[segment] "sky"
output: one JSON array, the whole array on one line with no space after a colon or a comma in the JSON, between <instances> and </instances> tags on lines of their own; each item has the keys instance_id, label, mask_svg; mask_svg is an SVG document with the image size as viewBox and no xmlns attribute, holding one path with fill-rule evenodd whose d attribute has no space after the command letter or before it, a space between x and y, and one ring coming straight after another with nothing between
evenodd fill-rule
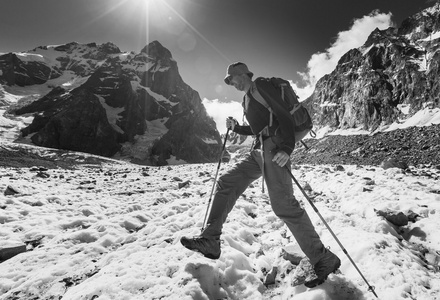
<instances>
[{"instance_id":1,"label":"sky","mask_svg":"<svg viewBox=\"0 0 440 300\"><path fill-rule=\"evenodd\" d=\"M305 1L285 0L91 0L38 0L0 0L0 51L5 52L30 50L38 46L68 43L74 41L81 43L95 42L99 44L111 41L123 51L139 51L149 42L157 40L170 50L177 62L183 79L201 94L201 98L237 100L239 94L230 94L223 82L227 65L238 60L247 63L256 76L279 76L296 82L302 78L297 74L306 72L312 56L332 49L337 52L345 51L336 47L334 43L355 43L355 35L365 38L374 26L400 25L402 20L430 5L426 0L373 0L363 1L341 0L328 1L322 0ZM349 30L355 25L358 30L355 34Z\"/></svg>"},{"instance_id":2,"label":"sky","mask_svg":"<svg viewBox=\"0 0 440 300\"><path fill-rule=\"evenodd\" d=\"M303 204L324 244L341 259L340 273L330 275L325 283L312 289L291 285L302 269L297 259L294 263L285 258L305 257L286 227L272 212L267 194L261 192L261 180L252 185L240 197L229 215L222 234L221 255L218 260L208 259L180 245L180 237L199 235L214 177L215 163L146 168L141 166L105 159L94 156L81 153L63 151L62 156L49 149L1 141L0 150L20 154L24 149L34 157L43 156L45 162L66 161L70 169L59 168L37 169L43 165L37 161L11 168L0 164L0 249L15 249L19 254L0 263L0 299L50 299L79 300L90 299L147 300L160 299L167 300L216 299L247 300L377 300L343 250L349 255L370 286L374 286L380 300L436 300L440 292L440 236L440 184L438 171L431 167L411 167L411 173L396 168L386 169L376 166L347 165L342 167L324 165L295 167L293 173L302 186L308 186L308 192L319 212L342 244L342 249L298 189L294 187L296 196ZM414 221L400 227L386 220L400 213L404 216L415 216ZM220 173L231 167L231 163L222 163ZM266 274L275 268L277 272L273 280ZM88 162L81 166L72 162ZM4 193L8 188L16 194Z\"/></svg>"},{"instance_id":3,"label":"sky","mask_svg":"<svg viewBox=\"0 0 440 300\"><path fill-rule=\"evenodd\" d=\"M405 18L431 5L430 0L364 0L360 1L346 0L313 0L309 1L291 0L79 0L72 1L64 0L0 0L0 52L16 52L30 50L43 45L56 45L75 41L79 43L98 43L113 42L123 51L133 51L138 52L150 42L157 40L169 50L176 61L183 80L199 93L208 111L216 112L218 102L231 103L230 110L240 115L242 94L223 82L228 64L242 60L256 76L281 77L291 81L302 101L310 95L317 80L334 69L339 58L350 49L361 46L366 40L370 32L376 28L385 29L391 26L398 27Z\"/></svg>"}]
</instances>

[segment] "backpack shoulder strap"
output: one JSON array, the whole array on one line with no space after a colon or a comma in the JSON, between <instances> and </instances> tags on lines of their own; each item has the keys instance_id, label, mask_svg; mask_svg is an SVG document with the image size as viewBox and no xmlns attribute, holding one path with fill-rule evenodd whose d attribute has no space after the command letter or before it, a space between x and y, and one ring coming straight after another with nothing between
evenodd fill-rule
<instances>
[{"instance_id":1,"label":"backpack shoulder strap","mask_svg":"<svg viewBox=\"0 0 440 300\"><path fill-rule=\"evenodd\" d=\"M253 98L258 102L264 106L265 108L269 110L270 114L270 118L269 127L271 127L273 123L273 111L272 109L264 98L258 90L258 89L254 80L250 88L250 93Z\"/></svg>"},{"instance_id":2,"label":"backpack shoulder strap","mask_svg":"<svg viewBox=\"0 0 440 300\"><path fill-rule=\"evenodd\" d=\"M256 85L255 81L254 81L251 86L250 89L250 93L253 98L258 102L264 106L266 108L270 110L271 110L270 106L260 93Z\"/></svg>"}]
</instances>

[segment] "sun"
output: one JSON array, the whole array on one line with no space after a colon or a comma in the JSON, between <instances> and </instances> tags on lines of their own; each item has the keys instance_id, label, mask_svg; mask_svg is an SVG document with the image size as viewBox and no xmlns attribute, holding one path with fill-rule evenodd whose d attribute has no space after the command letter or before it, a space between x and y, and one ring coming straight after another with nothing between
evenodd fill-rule
<instances>
[{"instance_id":1,"label":"sun","mask_svg":"<svg viewBox=\"0 0 440 300\"><path fill-rule=\"evenodd\" d=\"M137 40L147 40L147 44L150 40L150 33L154 32L156 36L160 35L160 32L167 30L169 31L176 27L175 16L171 6L166 2L174 0L107 0L100 2L105 4L104 5L99 5L99 12L90 23L98 23L104 20L111 23L112 28L118 28L117 32L122 32L124 31L130 35L130 30L133 35L143 33L142 36L138 36Z\"/></svg>"},{"instance_id":2,"label":"sun","mask_svg":"<svg viewBox=\"0 0 440 300\"><path fill-rule=\"evenodd\" d=\"M182 51L193 51L198 43L206 43L226 61L231 62L201 31L192 24L190 19L191 13L190 8L192 1L188 0L107 0L105 9L100 17L111 17L113 23L126 28L133 28L133 34L138 33L143 33L137 37L137 40L147 44L156 39L162 39L175 40Z\"/></svg>"},{"instance_id":3,"label":"sun","mask_svg":"<svg viewBox=\"0 0 440 300\"><path fill-rule=\"evenodd\" d=\"M119 19L124 19L125 21L142 22L142 16L147 17L154 22L163 17L170 14L169 7L170 7L165 0L107 0L104 9L99 17L103 17L108 15L112 15L116 14Z\"/></svg>"}]
</instances>

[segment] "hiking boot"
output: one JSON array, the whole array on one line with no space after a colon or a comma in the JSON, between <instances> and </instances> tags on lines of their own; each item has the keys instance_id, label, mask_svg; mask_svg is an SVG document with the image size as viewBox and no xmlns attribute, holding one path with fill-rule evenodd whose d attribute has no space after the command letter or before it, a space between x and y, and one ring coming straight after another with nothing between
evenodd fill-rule
<instances>
[{"instance_id":1,"label":"hiking boot","mask_svg":"<svg viewBox=\"0 0 440 300\"><path fill-rule=\"evenodd\" d=\"M326 249L324 255L314 266L314 270L316 274L316 278L310 280L306 280L304 284L306 287L311 288L321 284L325 281L330 273L333 273L340 267L341 263L340 259L334 254L330 250Z\"/></svg>"},{"instance_id":2,"label":"hiking boot","mask_svg":"<svg viewBox=\"0 0 440 300\"><path fill-rule=\"evenodd\" d=\"M188 249L194 251L199 252L208 258L213 259L218 259L221 253L220 244L220 240L213 238L212 239L200 236L201 237L196 237L192 238L182 237L180 241L181 241L182 245Z\"/></svg>"}]
</instances>

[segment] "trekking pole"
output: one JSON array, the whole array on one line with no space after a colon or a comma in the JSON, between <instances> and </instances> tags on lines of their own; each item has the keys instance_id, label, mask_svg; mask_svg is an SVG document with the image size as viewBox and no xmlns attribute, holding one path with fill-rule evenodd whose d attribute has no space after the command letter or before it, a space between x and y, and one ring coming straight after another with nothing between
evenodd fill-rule
<instances>
[{"instance_id":1,"label":"trekking pole","mask_svg":"<svg viewBox=\"0 0 440 300\"><path fill-rule=\"evenodd\" d=\"M230 129L228 128L226 133L222 149L219 160L213 184L211 191L210 197L209 198L207 207L203 223L201 230L203 233L204 228L206 224L206 221L210 207L211 202L215 187L221 163L224 154L225 148L225 147L228 137ZM233 119L233 117L228 117L228 119Z\"/></svg>"},{"instance_id":2,"label":"trekking pole","mask_svg":"<svg viewBox=\"0 0 440 300\"><path fill-rule=\"evenodd\" d=\"M314 210L320 218L327 228L340 247L358 272L367 285L368 287L368 291L372 292L375 296L377 298L378 298L377 294L376 294L374 286L371 286L363 275L362 273L346 250L333 231L325 220L320 213L314 204L305 192L304 190L294 176L287 166L286 167L286 168L291 177L302 193Z\"/></svg>"},{"instance_id":3,"label":"trekking pole","mask_svg":"<svg viewBox=\"0 0 440 300\"><path fill-rule=\"evenodd\" d=\"M310 135L312 138L316 138L316 132L312 129L311 128L309 135L310 133ZM310 147L302 140L300 141L302 145L306 148L307 151L310 150Z\"/></svg>"},{"instance_id":4,"label":"trekking pole","mask_svg":"<svg viewBox=\"0 0 440 300\"><path fill-rule=\"evenodd\" d=\"M309 150L310 149L307 144L303 141L302 140L300 141L302 145L307 149L305 150Z\"/></svg>"}]
</instances>

